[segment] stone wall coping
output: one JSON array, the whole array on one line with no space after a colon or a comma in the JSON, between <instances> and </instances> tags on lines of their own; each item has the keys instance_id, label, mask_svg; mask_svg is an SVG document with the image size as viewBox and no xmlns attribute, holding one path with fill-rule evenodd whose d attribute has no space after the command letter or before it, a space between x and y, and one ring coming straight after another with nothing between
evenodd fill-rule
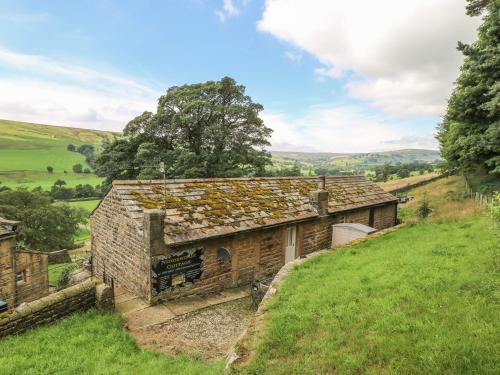
<instances>
[{"instance_id":1,"label":"stone wall coping","mask_svg":"<svg viewBox=\"0 0 500 375\"><path fill-rule=\"evenodd\" d=\"M92 280L87 280L83 282L46 296L31 302L25 303L3 318L0 318L0 326L4 325L10 322L40 311L46 307L65 300L69 298L93 289L96 287L96 282Z\"/></svg>"}]
</instances>

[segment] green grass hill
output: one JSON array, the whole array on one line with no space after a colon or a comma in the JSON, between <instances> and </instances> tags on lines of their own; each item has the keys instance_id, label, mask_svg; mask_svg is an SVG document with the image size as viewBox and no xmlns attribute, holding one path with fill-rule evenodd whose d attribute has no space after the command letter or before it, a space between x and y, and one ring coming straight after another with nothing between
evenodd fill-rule
<instances>
[{"instance_id":1,"label":"green grass hill","mask_svg":"<svg viewBox=\"0 0 500 375\"><path fill-rule=\"evenodd\" d=\"M49 189L57 179L65 180L68 186L87 183L93 185L99 184L102 179L92 174L77 174L72 172L72 166L79 163L84 167L88 167L84 156L76 152L67 151L66 147L69 143L78 146L85 143L94 145L97 149L104 139L112 139L113 133L109 132L63 127L44 125L4 120L0 120L0 182L10 187L23 186L32 188L40 185L45 189ZM55 169L52 173L47 172L47 166L51 166Z\"/></svg>"}]
</instances>

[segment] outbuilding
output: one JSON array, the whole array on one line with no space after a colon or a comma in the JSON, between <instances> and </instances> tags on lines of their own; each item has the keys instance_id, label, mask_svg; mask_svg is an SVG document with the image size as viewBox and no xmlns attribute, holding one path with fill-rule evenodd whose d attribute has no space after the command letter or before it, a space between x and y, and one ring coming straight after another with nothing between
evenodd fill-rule
<instances>
[{"instance_id":1,"label":"outbuilding","mask_svg":"<svg viewBox=\"0 0 500 375\"><path fill-rule=\"evenodd\" d=\"M379 230L395 225L397 220L397 198L362 176L325 176L320 177L262 178L115 181L108 193L91 215L93 276L113 279L115 283L150 303L195 294L201 295L251 283L256 280L274 275L286 263L298 257L332 246L332 225L340 223L359 223Z\"/></svg>"}]
</instances>

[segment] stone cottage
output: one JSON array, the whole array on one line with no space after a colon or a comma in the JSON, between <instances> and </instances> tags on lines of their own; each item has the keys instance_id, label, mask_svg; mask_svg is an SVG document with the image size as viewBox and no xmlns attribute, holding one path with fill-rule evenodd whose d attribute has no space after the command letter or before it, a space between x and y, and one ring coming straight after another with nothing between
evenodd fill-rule
<instances>
[{"instance_id":1,"label":"stone cottage","mask_svg":"<svg viewBox=\"0 0 500 375\"><path fill-rule=\"evenodd\" d=\"M49 293L48 279L48 258L47 254L35 251L16 249L16 231L18 222L0 218L0 305L5 309L14 307L23 302L29 302L45 296Z\"/></svg>"},{"instance_id":2,"label":"stone cottage","mask_svg":"<svg viewBox=\"0 0 500 375\"><path fill-rule=\"evenodd\" d=\"M150 303L163 299L171 299L192 294L204 294L250 283L254 280L274 275L286 262L332 245L332 225L339 223L360 223L378 229L390 227L397 222L397 198L381 189L378 185L361 176L322 177L204 179L153 181L115 181L110 191L91 215L92 237L92 264L94 277L112 277L114 282Z\"/></svg>"}]
</instances>

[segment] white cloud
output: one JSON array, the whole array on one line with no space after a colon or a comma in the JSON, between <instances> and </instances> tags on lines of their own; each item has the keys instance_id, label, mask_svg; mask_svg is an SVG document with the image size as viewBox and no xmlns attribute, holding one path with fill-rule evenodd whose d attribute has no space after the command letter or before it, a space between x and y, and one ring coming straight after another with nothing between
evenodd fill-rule
<instances>
[{"instance_id":1,"label":"white cloud","mask_svg":"<svg viewBox=\"0 0 500 375\"><path fill-rule=\"evenodd\" d=\"M357 77L356 82L350 82L347 88L352 97L368 101L387 112L402 116L441 115L462 61L462 56L456 49L457 40L470 42L474 40L480 19L465 16L465 0L418 0L413 1L387 0L374 1L370 0L266 0L265 9L261 19L257 28L312 54L324 65L315 72L321 77L338 78L342 71L353 71Z\"/></svg>"},{"instance_id":2,"label":"white cloud","mask_svg":"<svg viewBox=\"0 0 500 375\"><path fill-rule=\"evenodd\" d=\"M285 53L285 57L291 61L296 63L300 63L302 59L302 53L294 51L286 51Z\"/></svg>"},{"instance_id":3,"label":"white cloud","mask_svg":"<svg viewBox=\"0 0 500 375\"><path fill-rule=\"evenodd\" d=\"M0 118L51 124L110 130L120 130L134 117L146 110L155 110L156 100L162 94L156 88L133 79L117 74L64 63L41 56L23 54L0 48L0 68L8 71L8 78L4 77L0 80Z\"/></svg>"},{"instance_id":4,"label":"white cloud","mask_svg":"<svg viewBox=\"0 0 500 375\"><path fill-rule=\"evenodd\" d=\"M405 137L401 124L393 119L370 113L358 106L335 106L325 107L310 107L305 115L292 119L283 114L265 110L261 116L267 126L274 130L271 141L273 150L328 152L364 152L406 148L436 148L436 141L432 142L429 137L417 136L410 139Z\"/></svg>"},{"instance_id":5,"label":"white cloud","mask_svg":"<svg viewBox=\"0 0 500 375\"><path fill-rule=\"evenodd\" d=\"M438 150L437 142L433 134L429 134L424 136L414 135L406 135L401 138L390 140L385 141L382 143L392 150L393 149L431 149Z\"/></svg>"},{"instance_id":6,"label":"white cloud","mask_svg":"<svg viewBox=\"0 0 500 375\"><path fill-rule=\"evenodd\" d=\"M235 4L233 0L223 0L223 8L220 10L215 11L215 13L221 22L223 22L228 18L232 17L237 16L240 14L240 10Z\"/></svg>"}]
</instances>

